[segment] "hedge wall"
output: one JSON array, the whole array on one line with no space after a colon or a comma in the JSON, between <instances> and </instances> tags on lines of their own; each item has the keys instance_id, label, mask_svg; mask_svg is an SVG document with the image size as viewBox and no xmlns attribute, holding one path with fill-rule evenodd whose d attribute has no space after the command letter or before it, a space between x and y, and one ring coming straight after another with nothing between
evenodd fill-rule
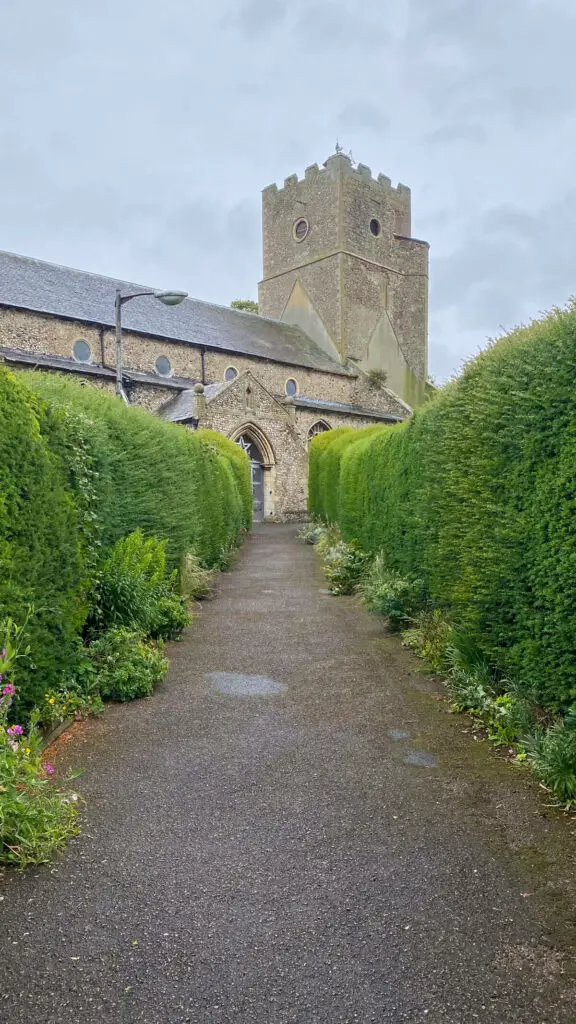
<instances>
[{"instance_id":1,"label":"hedge wall","mask_svg":"<svg viewBox=\"0 0 576 1024\"><path fill-rule=\"evenodd\" d=\"M247 472L247 456L240 446L218 432L205 428L198 430L198 437L217 448L219 452L227 458L236 481L241 501L240 527L250 530L252 524L252 513L253 509L251 480L249 468Z\"/></svg>"},{"instance_id":2,"label":"hedge wall","mask_svg":"<svg viewBox=\"0 0 576 1024\"><path fill-rule=\"evenodd\" d=\"M20 694L29 706L44 692L65 682L77 662L80 634L88 612L87 596L99 558L116 540L140 527L145 535L165 539L171 564L177 567L184 553L194 551L206 566L217 565L224 552L237 542L241 530L248 522L247 496L250 485L248 458L237 446L215 445L209 439L125 404L106 392L54 375L9 373L0 366L0 619L10 616L21 624L32 605L27 628L33 667L19 670Z\"/></svg>"},{"instance_id":3,"label":"hedge wall","mask_svg":"<svg viewBox=\"0 0 576 1024\"><path fill-rule=\"evenodd\" d=\"M336 431L313 440L311 448L311 510L326 519L329 508L347 540L355 540L368 551L383 550L392 569L424 577L432 599L458 623L492 661L551 710L563 709L576 698L576 373L576 307L572 305L501 339L468 365L460 376L406 423L368 436L360 430L338 458L329 456L332 443L342 448Z\"/></svg>"}]
</instances>

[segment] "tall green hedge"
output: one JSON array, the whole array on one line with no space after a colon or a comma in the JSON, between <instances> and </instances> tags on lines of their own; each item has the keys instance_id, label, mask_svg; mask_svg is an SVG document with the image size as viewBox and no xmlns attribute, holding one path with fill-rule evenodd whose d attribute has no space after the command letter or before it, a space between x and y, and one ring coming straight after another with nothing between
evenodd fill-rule
<instances>
[{"instance_id":1,"label":"tall green hedge","mask_svg":"<svg viewBox=\"0 0 576 1024\"><path fill-rule=\"evenodd\" d=\"M103 543L108 546L139 527L146 535L166 539L170 562L177 567L183 554L193 549L207 566L215 565L221 553L235 543L246 516L246 491L250 484L248 459L237 445L231 455L224 438L218 450L208 443L203 431L194 432L152 416L141 408L129 407L105 391L80 384L66 377L36 373L23 376L25 385L58 408L67 410L76 420L76 436L81 431L101 467L98 488L99 517L103 526Z\"/></svg>"},{"instance_id":2,"label":"tall green hedge","mask_svg":"<svg viewBox=\"0 0 576 1024\"><path fill-rule=\"evenodd\" d=\"M183 555L193 550L207 567L217 565L223 554L238 540L242 528L248 524L249 463L246 456L236 445L214 444L209 438L153 417L142 409L127 406L109 393L56 375L10 373L0 366L0 619L10 616L21 624L31 606L27 627L30 662L19 670L20 694L27 706L35 702L42 693L67 681L77 662L80 635L88 612L88 595L94 573L103 554L116 540L140 528L144 534L166 540L171 565L178 566Z\"/></svg>"},{"instance_id":3,"label":"tall green hedge","mask_svg":"<svg viewBox=\"0 0 576 1024\"><path fill-rule=\"evenodd\" d=\"M216 431L204 428L198 431L198 436L217 448L219 452L227 458L235 478L241 500L241 514L240 521L242 528L249 530L252 525L252 514L253 508L251 479L246 454L240 446Z\"/></svg>"},{"instance_id":4,"label":"tall green hedge","mask_svg":"<svg viewBox=\"0 0 576 1024\"><path fill-rule=\"evenodd\" d=\"M85 552L79 529L79 515L65 468L46 442L46 434L54 432L58 435L57 417L10 375L0 369L0 618L11 616L18 624L27 623L27 638L33 657L33 666L27 671L27 684L33 697L39 697L42 691L57 675L66 673L73 661L75 639L83 620L82 596L85 582Z\"/></svg>"},{"instance_id":5,"label":"tall green hedge","mask_svg":"<svg viewBox=\"0 0 576 1024\"><path fill-rule=\"evenodd\" d=\"M499 340L467 366L461 375L405 424L368 436L361 430L339 458L330 459L331 435L312 441L310 491L315 497L314 510L328 519L317 489L327 472L331 479L321 485L324 494L338 493L337 520L346 539L356 541L369 551L383 550L392 569L424 577L432 599L458 623L493 662L551 710L563 709L576 699L576 308L573 304Z\"/></svg>"}]
</instances>

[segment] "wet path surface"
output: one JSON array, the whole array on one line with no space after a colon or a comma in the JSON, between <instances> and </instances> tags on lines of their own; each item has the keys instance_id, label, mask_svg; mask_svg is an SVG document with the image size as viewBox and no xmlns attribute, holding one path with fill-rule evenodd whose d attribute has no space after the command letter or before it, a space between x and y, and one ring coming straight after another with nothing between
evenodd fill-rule
<instances>
[{"instance_id":1,"label":"wet path surface","mask_svg":"<svg viewBox=\"0 0 576 1024\"><path fill-rule=\"evenodd\" d=\"M352 599L328 597L314 552L295 540L293 528L266 526L249 539L236 570L221 578L218 598L207 604L182 645L172 645L170 676L151 699L112 708L63 746L58 765L86 768L77 786L88 802L84 830L55 867L8 875L0 886L1 1022L51 1024L282 1022L427 1022L521 1024L576 1021L575 963L571 955L575 826L544 807L534 784L463 734L464 720L447 714L420 665Z\"/></svg>"}]
</instances>

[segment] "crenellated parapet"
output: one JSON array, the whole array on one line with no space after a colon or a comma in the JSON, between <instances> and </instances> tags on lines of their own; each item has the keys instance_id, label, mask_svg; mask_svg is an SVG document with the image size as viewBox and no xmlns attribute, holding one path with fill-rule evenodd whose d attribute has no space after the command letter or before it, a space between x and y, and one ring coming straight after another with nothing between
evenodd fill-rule
<instances>
[{"instance_id":1,"label":"crenellated parapet","mask_svg":"<svg viewBox=\"0 0 576 1024\"><path fill-rule=\"evenodd\" d=\"M327 159L322 167L315 163L307 167L301 179L296 173L285 178L283 187L279 188L276 183L270 184L263 190L263 194L277 195L287 190L291 190L307 183L314 182L324 175L329 178L348 177L359 181L379 191L385 189L397 201L410 202L411 192L409 187L401 183L393 187L390 177L380 173L374 178L370 167L362 163L354 165L350 157L342 153L335 153Z\"/></svg>"}]
</instances>

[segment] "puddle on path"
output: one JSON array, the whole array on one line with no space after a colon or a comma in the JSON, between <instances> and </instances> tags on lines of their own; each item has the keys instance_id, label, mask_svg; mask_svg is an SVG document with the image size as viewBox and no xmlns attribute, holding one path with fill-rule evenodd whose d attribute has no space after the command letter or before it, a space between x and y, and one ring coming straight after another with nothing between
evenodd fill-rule
<instances>
[{"instance_id":1,"label":"puddle on path","mask_svg":"<svg viewBox=\"0 0 576 1024\"><path fill-rule=\"evenodd\" d=\"M225 672L214 672L206 674L205 678L218 693L230 695L250 696L254 695L258 696L277 695L283 693L286 689L285 685L277 682L266 676L254 675L256 676Z\"/></svg>"},{"instance_id":2,"label":"puddle on path","mask_svg":"<svg viewBox=\"0 0 576 1024\"><path fill-rule=\"evenodd\" d=\"M404 763L421 767L438 767L438 760L432 755L421 751L411 751L404 759Z\"/></svg>"},{"instance_id":3,"label":"puddle on path","mask_svg":"<svg viewBox=\"0 0 576 1024\"><path fill-rule=\"evenodd\" d=\"M409 732L401 729L389 729L388 733L390 737L393 741L398 741L408 739L410 735Z\"/></svg>"}]
</instances>

